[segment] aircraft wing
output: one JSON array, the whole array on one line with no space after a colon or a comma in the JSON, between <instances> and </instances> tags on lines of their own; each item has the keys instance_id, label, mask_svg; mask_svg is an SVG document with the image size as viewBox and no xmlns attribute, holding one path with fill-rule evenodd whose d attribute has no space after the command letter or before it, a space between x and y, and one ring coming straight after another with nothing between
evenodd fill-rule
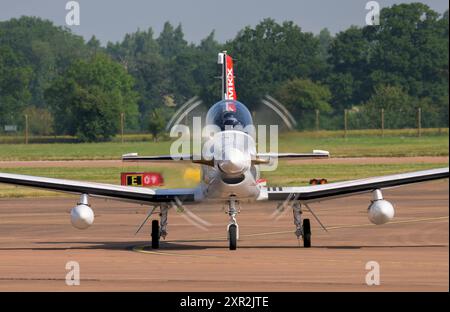
<instances>
[{"instance_id":1,"label":"aircraft wing","mask_svg":"<svg viewBox=\"0 0 450 312\"><path fill-rule=\"evenodd\" d=\"M277 158L280 159L314 159L329 158L331 154L327 151L321 150L315 150L311 153L258 153L256 158L263 159Z\"/></svg>"},{"instance_id":2,"label":"aircraft wing","mask_svg":"<svg viewBox=\"0 0 450 312\"><path fill-rule=\"evenodd\" d=\"M449 178L449 168L444 168L420 171L376 177L332 183L320 185L316 185L297 187L267 187L267 197L262 195L261 199L274 200L280 201L289 198L298 200L301 202L315 202L369 192L379 189L387 188L409 184L429 181L439 179Z\"/></svg>"},{"instance_id":3,"label":"aircraft wing","mask_svg":"<svg viewBox=\"0 0 450 312\"><path fill-rule=\"evenodd\" d=\"M147 156L141 156L136 153L132 153L128 154L122 155L122 161L127 162L162 162L185 161L189 161L193 163L214 166L214 160L206 160L201 158L194 155L186 155L188 154L180 155L173 155L175 156L169 155Z\"/></svg>"},{"instance_id":4,"label":"aircraft wing","mask_svg":"<svg viewBox=\"0 0 450 312\"><path fill-rule=\"evenodd\" d=\"M150 162L154 161L171 162L176 160L179 161L183 160L190 161L193 159L193 155L178 155L175 157L171 155L146 156L141 156L136 153L128 153L130 154L126 154L122 155L122 161L127 162Z\"/></svg>"},{"instance_id":5,"label":"aircraft wing","mask_svg":"<svg viewBox=\"0 0 450 312\"><path fill-rule=\"evenodd\" d=\"M191 202L196 201L196 189L151 189L147 188L88 182L87 182L32 176L15 174L0 173L0 183L4 183L8 184L17 185L75 194L87 194L94 197L101 197L130 202L136 202L142 204L169 202L173 201L176 197L183 202Z\"/></svg>"}]
</instances>

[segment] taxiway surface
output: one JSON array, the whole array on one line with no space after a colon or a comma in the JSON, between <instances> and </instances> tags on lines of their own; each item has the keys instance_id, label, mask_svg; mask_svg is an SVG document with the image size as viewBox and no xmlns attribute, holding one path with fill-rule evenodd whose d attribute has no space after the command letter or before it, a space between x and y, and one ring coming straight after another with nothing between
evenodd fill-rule
<instances>
[{"instance_id":1,"label":"taxiway surface","mask_svg":"<svg viewBox=\"0 0 450 312\"><path fill-rule=\"evenodd\" d=\"M149 224L136 237L134 233L149 208L137 205L99 199L90 200L96 215L95 225L83 232L71 227L69 212L79 198L0 199L0 291L108 291L112 290L137 291L395 291L449 291L449 213L448 180L385 190L384 196L396 205L396 217L391 224L376 226L369 224L366 210L371 198L370 194L313 204L315 211L330 231L325 233L313 219L312 249L304 249L295 237L291 210L276 220L271 216L277 203L243 204L238 219L241 235L236 252L227 249L226 232L227 217L220 206L205 204L191 208L194 214L210 224L202 229L193 226L185 214L169 211L169 235L158 251L148 249ZM377 261L380 265L381 286L367 286L365 280L367 272L366 265L368 261ZM71 260L80 263L80 286L67 286L65 280L67 272L65 264ZM305 217L312 217L305 211Z\"/></svg>"}]
</instances>

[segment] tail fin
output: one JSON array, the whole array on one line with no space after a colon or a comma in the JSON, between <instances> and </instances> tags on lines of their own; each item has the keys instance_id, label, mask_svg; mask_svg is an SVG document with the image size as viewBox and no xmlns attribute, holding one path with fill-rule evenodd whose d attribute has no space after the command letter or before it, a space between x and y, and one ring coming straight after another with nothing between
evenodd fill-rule
<instances>
[{"instance_id":1,"label":"tail fin","mask_svg":"<svg viewBox=\"0 0 450 312\"><path fill-rule=\"evenodd\" d=\"M232 57L228 55L226 51L218 54L218 63L222 65L222 100L237 100L237 97L235 85L233 61Z\"/></svg>"}]
</instances>

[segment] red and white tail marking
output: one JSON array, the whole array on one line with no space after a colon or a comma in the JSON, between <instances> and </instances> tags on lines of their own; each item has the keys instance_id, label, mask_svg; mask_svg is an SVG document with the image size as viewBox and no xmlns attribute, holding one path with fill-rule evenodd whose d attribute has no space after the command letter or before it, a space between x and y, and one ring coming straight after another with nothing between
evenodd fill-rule
<instances>
[{"instance_id":1,"label":"red and white tail marking","mask_svg":"<svg viewBox=\"0 0 450 312\"><path fill-rule=\"evenodd\" d=\"M225 65L226 67L225 76L225 87L226 85L225 99L230 100L237 100L237 98L235 86L234 74L233 63L233 59L228 55L226 55Z\"/></svg>"}]
</instances>

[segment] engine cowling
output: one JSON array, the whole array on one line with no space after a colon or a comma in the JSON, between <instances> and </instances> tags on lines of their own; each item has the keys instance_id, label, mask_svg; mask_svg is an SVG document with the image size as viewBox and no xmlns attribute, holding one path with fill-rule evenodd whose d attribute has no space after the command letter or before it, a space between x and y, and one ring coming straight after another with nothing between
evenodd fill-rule
<instances>
[{"instance_id":1,"label":"engine cowling","mask_svg":"<svg viewBox=\"0 0 450 312\"><path fill-rule=\"evenodd\" d=\"M368 217L370 221L374 224L379 225L384 224L388 222L394 218L395 212L393 205L388 201L381 199L380 200L376 200L371 203L368 209Z\"/></svg>"},{"instance_id":2,"label":"engine cowling","mask_svg":"<svg viewBox=\"0 0 450 312\"><path fill-rule=\"evenodd\" d=\"M78 229L86 229L93 224L94 220L94 213L92 209L88 206L83 204L79 204L71 210L71 220L72 226Z\"/></svg>"}]
</instances>

